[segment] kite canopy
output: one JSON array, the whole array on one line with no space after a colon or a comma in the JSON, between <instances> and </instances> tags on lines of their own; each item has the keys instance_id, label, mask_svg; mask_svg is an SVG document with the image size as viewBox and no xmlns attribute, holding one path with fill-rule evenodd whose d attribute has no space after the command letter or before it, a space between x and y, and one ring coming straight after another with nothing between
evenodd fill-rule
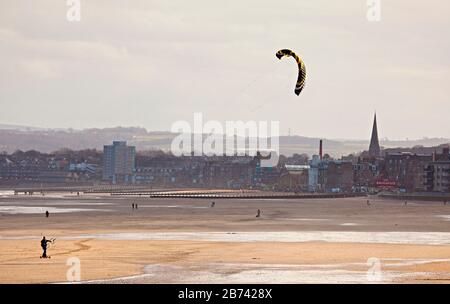
<instances>
[{"instance_id":1,"label":"kite canopy","mask_svg":"<svg viewBox=\"0 0 450 304\"><path fill-rule=\"evenodd\" d=\"M300 57L292 51L288 49L282 49L277 52L276 55L277 58L280 59L285 56L289 56L293 57L296 61L298 65L299 70L298 77L295 89L294 91L296 95L299 95L300 93L303 89L305 83L306 75L306 68L304 63Z\"/></svg>"}]
</instances>

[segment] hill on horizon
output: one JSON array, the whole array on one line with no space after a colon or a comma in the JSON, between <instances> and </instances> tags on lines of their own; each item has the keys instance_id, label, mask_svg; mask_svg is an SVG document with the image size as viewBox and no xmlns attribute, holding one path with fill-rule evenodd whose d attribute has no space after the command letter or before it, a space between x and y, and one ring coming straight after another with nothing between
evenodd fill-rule
<instances>
[{"instance_id":1,"label":"hill on horizon","mask_svg":"<svg viewBox=\"0 0 450 304\"><path fill-rule=\"evenodd\" d=\"M135 146L137 150L161 150L168 151L173 139L177 134L166 131L148 131L144 128L136 127L92 128L80 130L66 129L48 129L0 124L0 151L11 153L17 150L35 150L48 153L63 148L68 148L73 150L90 149L103 149L104 145L109 144L114 140L123 140ZM296 153L300 154L305 153L309 155L318 154L319 138L295 135L291 136L280 136L279 140L280 146L280 153L288 156ZM370 140L332 139L323 139L324 152L334 157L338 157L367 150ZM383 139L379 142L383 148L400 148L409 149L417 146L432 147L450 143L450 139L444 138L425 138L412 140L393 140Z\"/></svg>"}]
</instances>

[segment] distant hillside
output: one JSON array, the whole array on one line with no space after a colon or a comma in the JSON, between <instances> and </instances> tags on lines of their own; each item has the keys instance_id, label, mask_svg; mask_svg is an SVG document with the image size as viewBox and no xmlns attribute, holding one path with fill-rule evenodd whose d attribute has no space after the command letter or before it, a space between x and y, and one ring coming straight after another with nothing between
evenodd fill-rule
<instances>
[{"instance_id":1,"label":"distant hillside","mask_svg":"<svg viewBox=\"0 0 450 304\"><path fill-rule=\"evenodd\" d=\"M18 126L0 125L0 151L5 151L11 153L18 149L25 151L28 150L37 150L43 152L51 152L63 148L67 148L77 150L91 148L102 149L103 145L111 143L114 140L125 140L130 144L136 146L138 150L151 150L156 149L169 150L172 140L177 135L169 132L148 132L145 128L131 127L120 127L112 128L76 130L64 129L42 129ZM280 136L280 152L285 155L290 155L297 153L318 154L319 138L306 137L300 136ZM323 139L324 152L334 157L338 157L367 150L370 141L358 140L341 140ZM398 141L381 140L381 145L385 148L411 148L415 146L435 146L450 143L450 139L440 138L426 138L418 140Z\"/></svg>"},{"instance_id":2,"label":"distant hillside","mask_svg":"<svg viewBox=\"0 0 450 304\"><path fill-rule=\"evenodd\" d=\"M44 130L44 128L31 127L27 126L16 125L4 124L0 124L0 130L14 130L25 131L29 131Z\"/></svg>"},{"instance_id":3,"label":"distant hillside","mask_svg":"<svg viewBox=\"0 0 450 304\"><path fill-rule=\"evenodd\" d=\"M435 146L426 146L428 147L422 146L416 146L409 148L392 148L386 149L385 148L384 153L392 153L407 152L415 154L432 154L433 152L442 153L443 148L448 147L449 147L449 143L446 144L443 144Z\"/></svg>"}]
</instances>

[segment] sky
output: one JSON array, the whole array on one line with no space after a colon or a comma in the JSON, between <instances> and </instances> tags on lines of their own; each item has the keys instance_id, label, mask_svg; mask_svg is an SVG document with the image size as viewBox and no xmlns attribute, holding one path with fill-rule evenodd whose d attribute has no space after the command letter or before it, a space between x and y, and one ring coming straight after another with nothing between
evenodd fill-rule
<instances>
[{"instance_id":1,"label":"sky","mask_svg":"<svg viewBox=\"0 0 450 304\"><path fill-rule=\"evenodd\" d=\"M380 138L397 139L431 137L450 137L450 38L450 2L445 0L381 0L381 21L368 22L366 0L303 0L281 1L251 0L234 1L192 0L125 1L115 0L81 0L81 21L72 23L67 20L68 5L65 0L1 0L0 8L0 123L52 128L72 128L79 129L95 127L140 126L150 131L169 130L174 122L184 120L193 123L195 113L202 113L204 120L233 121L279 121L281 132L313 137L359 139L370 138L373 115L376 110ZM290 58L279 60L275 57L276 50L290 48L303 58L307 71L306 85L299 97L293 93L298 71L294 60Z\"/></svg>"}]
</instances>

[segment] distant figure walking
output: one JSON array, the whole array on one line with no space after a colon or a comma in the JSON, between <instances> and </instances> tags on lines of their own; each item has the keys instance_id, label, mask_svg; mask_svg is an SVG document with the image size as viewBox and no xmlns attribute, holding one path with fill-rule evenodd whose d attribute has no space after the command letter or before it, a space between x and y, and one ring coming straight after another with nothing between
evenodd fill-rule
<instances>
[{"instance_id":1,"label":"distant figure walking","mask_svg":"<svg viewBox=\"0 0 450 304\"><path fill-rule=\"evenodd\" d=\"M135 207L135 204L133 202L132 204L132 209L136 208Z\"/></svg>"},{"instance_id":2,"label":"distant figure walking","mask_svg":"<svg viewBox=\"0 0 450 304\"><path fill-rule=\"evenodd\" d=\"M214 207L215 206L215 202L212 202L210 207Z\"/></svg>"},{"instance_id":3,"label":"distant figure walking","mask_svg":"<svg viewBox=\"0 0 450 304\"><path fill-rule=\"evenodd\" d=\"M45 213L47 219L49 217L49 213L48 209Z\"/></svg>"},{"instance_id":4,"label":"distant figure walking","mask_svg":"<svg viewBox=\"0 0 450 304\"><path fill-rule=\"evenodd\" d=\"M261 214L261 212L259 208L257 211L256 218L259 218Z\"/></svg>"},{"instance_id":5,"label":"distant figure walking","mask_svg":"<svg viewBox=\"0 0 450 304\"><path fill-rule=\"evenodd\" d=\"M138 204L135 204L135 209L138 209Z\"/></svg>"},{"instance_id":6,"label":"distant figure walking","mask_svg":"<svg viewBox=\"0 0 450 304\"><path fill-rule=\"evenodd\" d=\"M368 207L369 206L371 205L369 200L368 199L366 203Z\"/></svg>"},{"instance_id":7,"label":"distant figure walking","mask_svg":"<svg viewBox=\"0 0 450 304\"><path fill-rule=\"evenodd\" d=\"M405 207L407 205L407 201L405 201L404 203Z\"/></svg>"}]
</instances>

